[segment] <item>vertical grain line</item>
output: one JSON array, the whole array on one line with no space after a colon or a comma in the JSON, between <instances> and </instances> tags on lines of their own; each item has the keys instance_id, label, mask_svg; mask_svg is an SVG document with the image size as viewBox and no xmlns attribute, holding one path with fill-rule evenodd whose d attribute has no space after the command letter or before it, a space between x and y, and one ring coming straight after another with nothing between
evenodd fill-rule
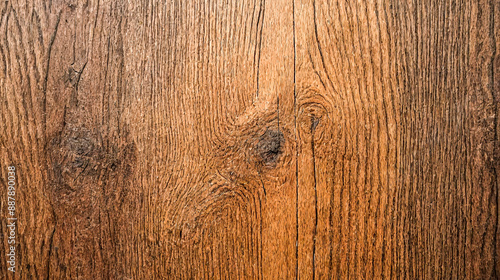
<instances>
[{"instance_id":1,"label":"vertical grain line","mask_svg":"<svg viewBox=\"0 0 500 280\"><path fill-rule=\"evenodd\" d=\"M263 276L263 234L262 228L263 230L262 222L263 218L262 211L262 205L261 196L259 196L259 210L260 228L260 234L259 238L260 244L260 248L259 252L260 256L259 268L260 272L260 278L261 280L264 279Z\"/></svg>"},{"instance_id":2,"label":"vertical grain line","mask_svg":"<svg viewBox=\"0 0 500 280\"><path fill-rule=\"evenodd\" d=\"M55 230L55 225L54 227L51 234L49 244L47 263L47 280L50 279L50 260L52 255L53 241Z\"/></svg>"},{"instance_id":3,"label":"vertical grain line","mask_svg":"<svg viewBox=\"0 0 500 280\"><path fill-rule=\"evenodd\" d=\"M298 133L297 126L297 103L296 70L296 61L297 57L296 44L296 37L295 14L295 2L296 1L292 0L292 8L293 42L294 57L293 70L294 99L294 115L295 135L294 140L295 138L295 165L296 187L296 227L295 262L295 279L299 279L298 262L298 258L299 250L298 246L299 238L299 219L298 204L299 206L298 197L298 190L299 186L298 177L298 141L297 137Z\"/></svg>"},{"instance_id":4,"label":"vertical grain line","mask_svg":"<svg viewBox=\"0 0 500 280\"><path fill-rule=\"evenodd\" d=\"M260 24L260 33L257 45L254 52L254 63L256 62L257 66L256 81L256 96L258 99L259 93L259 76L260 71L259 71L262 46L262 38L264 22L265 10L265 0L261 0L259 12L256 25L258 30L259 26L259 22ZM258 50L258 55L257 52L257 48ZM257 60L256 58L257 55Z\"/></svg>"},{"instance_id":5,"label":"vertical grain line","mask_svg":"<svg viewBox=\"0 0 500 280\"><path fill-rule=\"evenodd\" d=\"M280 131L280 119L279 108L280 104L279 95L281 93L278 93L277 98L277 118L278 134Z\"/></svg>"},{"instance_id":6,"label":"vertical grain line","mask_svg":"<svg viewBox=\"0 0 500 280\"><path fill-rule=\"evenodd\" d=\"M490 69L491 83L492 87L493 99L493 103L496 104L495 115L493 122L494 135L494 139L496 139L496 147L493 147L493 151L498 150L498 119L499 107L497 98L499 94L495 94L495 58L497 54L497 47L495 35L495 7L496 1L491 1L489 34L492 38L493 42L492 47L493 49L491 58ZM495 230L493 244L493 263L496 265L493 268L493 275L496 280L498 277L498 244L499 220L500 212L499 208L500 202L500 197L498 187L498 179L497 166L493 166L492 170L495 178L497 179L491 184L495 186L493 192L494 194L496 190L496 201L497 213ZM497 156L493 154L493 160L497 160Z\"/></svg>"},{"instance_id":7,"label":"vertical grain line","mask_svg":"<svg viewBox=\"0 0 500 280\"><path fill-rule=\"evenodd\" d=\"M45 137L47 136L46 133L46 128L47 122L46 115L47 94L46 96L47 90L47 85L50 65L50 61L52 49L57 33L60 21L62 10L57 14L54 30L51 37L50 38L47 49L47 53L45 69L45 75L42 86L43 93L42 96L42 132Z\"/></svg>"},{"instance_id":8,"label":"vertical grain line","mask_svg":"<svg viewBox=\"0 0 500 280\"><path fill-rule=\"evenodd\" d=\"M315 264L316 254L316 241L318 221L318 203L317 186L316 169L315 148L314 150L315 143L314 134L315 126L317 125L316 120L312 119L311 126L311 133L312 137L311 142L312 160L313 164L314 191L315 218L313 232L313 246L312 257L313 255L312 262L312 276L313 280L315 279L315 272L316 268Z\"/></svg>"},{"instance_id":9,"label":"vertical grain line","mask_svg":"<svg viewBox=\"0 0 500 280\"><path fill-rule=\"evenodd\" d=\"M319 39L317 20L316 1L314 0L312 4L313 6L313 21L315 36L316 43L321 59L322 67L326 75L326 77L333 91L334 92L339 96L340 96L330 77L331 76L328 70L327 71L325 60L322 49ZM320 80L322 82L321 77Z\"/></svg>"}]
</instances>

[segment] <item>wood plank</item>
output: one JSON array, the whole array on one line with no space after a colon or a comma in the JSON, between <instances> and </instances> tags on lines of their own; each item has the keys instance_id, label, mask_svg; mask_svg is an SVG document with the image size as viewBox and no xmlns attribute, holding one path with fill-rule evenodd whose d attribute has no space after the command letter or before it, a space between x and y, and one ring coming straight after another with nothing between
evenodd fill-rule
<instances>
[{"instance_id":1,"label":"wood plank","mask_svg":"<svg viewBox=\"0 0 500 280\"><path fill-rule=\"evenodd\" d=\"M322 277L383 279L397 277L417 279L433 279L451 275L455 278L480 279L496 278L497 199L498 140L495 135L498 101L495 79L495 44L498 36L494 20L494 2L461 2L451 5L446 2L398 2L298 1L296 5L297 77L298 96L309 106L318 107L305 114L311 121L311 127L305 126L301 144L308 152L302 157L309 167L301 166L303 191L299 196L305 203L298 208L303 211L301 255L306 278ZM314 141L323 131L316 131L324 118L327 123L326 147L318 146Z\"/></svg>"},{"instance_id":2,"label":"wood plank","mask_svg":"<svg viewBox=\"0 0 500 280\"><path fill-rule=\"evenodd\" d=\"M395 244L393 222L396 207L394 199L397 186L399 135L399 111L396 61L390 59L393 54L391 31L393 27L387 16L389 8L386 3L338 1L296 1L295 6L297 61L296 75L300 149L299 168L299 201L300 227L299 238L299 250L300 276L306 279L391 279Z\"/></svg>"},{"instance_id":3,"label":"wood plank","mask_svg":"<svg viewBox=\"0 0 500 280\"><path fill-rule=\"evenodd\" d=\"M8 272L6 260L0 261L0 279L496 279L500 276L499 253L499 131L499 1L346 1L342 0L244 1L66 1L9 1L0 3L0 166L1 256L7 255L7 166L16 166L17 273Z\"/></svg>"},{"instance_id":4,"label":"wood plank","mask_svg":"<svg viewBox=\"0 0 500 280\"><path fill-rule=\"evenodd\" d=\"M402 158L400 174L403 203L400 207L406 230L404 263L408 265L405 275L410 278L439 278L447 276L459 279L493 279L498 277L495 268L498 212L498 185L495 181L499 160L494 160L498 142L494 135L498 102L493 89L493 61L495 57L493 32L494 2L459 1L453 4L438 1L430 3L422 2L415 5L401 3L394 6L397 16L399 39L397 61L404 61L400 83L402 106ZM477 60L479 54L484 60Z\"/></svg>"}]
</instances>

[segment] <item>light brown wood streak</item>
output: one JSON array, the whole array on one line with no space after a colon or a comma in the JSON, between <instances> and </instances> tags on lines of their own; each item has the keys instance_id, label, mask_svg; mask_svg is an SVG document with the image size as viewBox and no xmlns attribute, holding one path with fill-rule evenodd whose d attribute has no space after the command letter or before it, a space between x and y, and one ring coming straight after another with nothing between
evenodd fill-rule
<instances>
[{"instance_id":1,"label":"light brown wood streak","mask_svg":"<svg viewBox=\"0 0 500 280\"><path fill-rule=\"evenodd\" d=\"M6 256L7 165L17 166L17 273L8 272L5 260L0 260L0 279L495 279L500 277L499 208L499 73L499 0L421 1L276 0L222 1L115 1L87 0L17 1L0 2L0 166L1 256Z\"/></svg>"}]
</instances>

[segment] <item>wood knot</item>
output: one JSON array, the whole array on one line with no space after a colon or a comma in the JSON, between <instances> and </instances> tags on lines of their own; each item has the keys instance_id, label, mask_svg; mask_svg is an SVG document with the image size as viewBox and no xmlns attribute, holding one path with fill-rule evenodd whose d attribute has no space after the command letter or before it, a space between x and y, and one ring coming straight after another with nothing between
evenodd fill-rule
<instances>
[{"instance_id":1,"label":"wood knot","mask_svg":"<svg viewBox=\"0 0 500 280\"><path fill-rule=\"evenodd\" d=\"M83 71L78 71L73 68L74 67L69 67L65 73L64 74L64 80L67 85L74 88L78 88L78 84L80 80L82 72Z\"/></svg>"},{"instance_id":2,"label":"wood knot","mask_svg":"<svg viewBox=\"0 0 500 280\"><path fill-rule=\"evenodd\" d=\"M67 139L67 143L65 143L68 147L70 151L71 151L75 154L81 156L91 156L93 151L94 151L94 142L91 137L85 136L74 136Z\"/></svg>"},{"instance_id":3,"label":"wood knot","mask_svg":"<svg viewBox=\"0 0 500 280\"><path fill-rule=\"evenodd\" d=\"M69 214L82 215L89 212L95 205L96 201L103 201L105 207L118 207L127 192L130 178L134 167L136 150L133 142L125 145L120 140L102 136L99 131L95 132L83 127L67 126L60 134L56 136L48 143L47 150L50 168L50 189L51 199L58 215L72 216Z\"/></svg>"},{"instance_id":4,"label":"wood knot","mask_svg":"<svg viewBox=\"0 0 500 280\"><path fill-rule=\"evenodd\" d=\"M310 99L302 102L299 106L297 120L299 137L305 141L311 141L313 137L316 143L320 143L324 141L324 138L331 138L334 132L331 129L333 125L329 111L328 103L322 100L310 100ZM335 132L336 135L339 132Z\"/></svg>"},{"instance_id":5,"label":"wood knot","mask_svg":"<svg viewBox=\"0 0 500 280\"><path fill-rule=\"evenodd\" d=\"M285 140L282 132L278 130L268 129L259 139L256 145L255 149L257 154L260 158L260 162L264 165L269 166L274 166L279 159L280 156L283 152L283 147Z\"/></svg>"}]
</instances>

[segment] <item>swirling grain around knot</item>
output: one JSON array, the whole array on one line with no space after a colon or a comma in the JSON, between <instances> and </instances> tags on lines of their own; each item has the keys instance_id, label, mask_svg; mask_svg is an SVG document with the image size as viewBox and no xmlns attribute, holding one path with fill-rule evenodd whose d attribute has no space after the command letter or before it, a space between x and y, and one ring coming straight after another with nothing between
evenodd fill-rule
<instances>
[{"instance_id":1,"label":"swirling grain around knot","mask_svg":"<svg viewBox=\"0 0 500 280\"><path fill-rule=\"evenodd\" d=\"M117 207L117 203L123 202L123 197L129 183L127 179L133 172L136 151L133 142L124 146L100 139L99 135L83 127L66 127L62 133L51 140L47 150L52 168L50 175L50 192L56 212L66 217L68 213L80 214L91 212L96 199L102 199L107 203L103 205ZM103 179L106 184L102 186Z\"/></svg>"}]
</instances>

